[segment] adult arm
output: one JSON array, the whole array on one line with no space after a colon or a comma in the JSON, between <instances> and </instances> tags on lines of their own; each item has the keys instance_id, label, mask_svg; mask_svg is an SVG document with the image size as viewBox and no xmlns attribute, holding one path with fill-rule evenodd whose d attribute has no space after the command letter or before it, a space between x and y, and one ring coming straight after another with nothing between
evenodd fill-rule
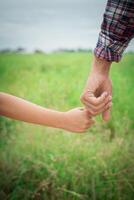
<instances>
[{"instance_id":1,"label":"adult arm","mask_svg":"<svg viewBox=\"0 0 134 200\"><path fill-rule=\"evenodd\" d=\"M120 61L123 53L130 41L134 36L134 1L132 0L108 0L107 3L104 15L103 16L103 21L101 26L101 30L96 47L94 51L95 56L99 58L104 59L111 62L113 61L118 62Z\"/></svg>"},{"instance_id":2,"label":"adult arm","mask_svg":"<svg viewBox=\"0 0 134 200\"><path fill-rule=\"evenodd\" d=\"M96 114L97 106L97 97L106 92L111 96L112 96L112 84L109 75L110 68L113 61L118 62L120 61L123 53L131 39L134 37L134 1L132 0L108 0L103 18L103 21L101 26L101 30L96 47L94 51L94 56L90 74L83 92L81 96L81 100L86 107L90 113L94 113L94 115ZM110 116L110 108L102 112L102 115L104 120L109 120Z\"/></svg>"}]
</instances>

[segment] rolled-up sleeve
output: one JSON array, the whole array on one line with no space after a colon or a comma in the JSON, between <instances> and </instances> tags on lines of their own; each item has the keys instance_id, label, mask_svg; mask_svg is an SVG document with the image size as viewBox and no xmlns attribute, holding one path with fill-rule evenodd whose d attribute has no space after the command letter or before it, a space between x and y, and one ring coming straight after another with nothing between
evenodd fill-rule
<instances>
[{"instance_id":1,"label":"rolled-up sleeve","mask_svg":"<svg viewBox=\"0 0 134 200\"><path fill-rule=\"evenodd\" d=\"M108 61L112 61L119 62L121 58L124 51L128 45L130 41L134 36L134 0L108 0L103 18L103 23L102 21L101 29L96 47L94 50L94 54L98 57L104 59Z\"/></svg>"}]
</instances>

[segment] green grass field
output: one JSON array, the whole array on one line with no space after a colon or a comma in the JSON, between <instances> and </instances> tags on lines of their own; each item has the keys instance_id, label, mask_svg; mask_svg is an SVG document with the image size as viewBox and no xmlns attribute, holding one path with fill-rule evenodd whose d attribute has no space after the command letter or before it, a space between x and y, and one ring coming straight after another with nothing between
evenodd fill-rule
<instances>
[{"instance_id":1,"label":"green grass field","mask_svg":"<svg viewBox=\"0 0 134 200\"><path fill-rule=\"evenodd\" d=\"M99 116L96 120L96 125L89 130L88 133L82 134L69 133L61 130L27 124L23 122L14 121L6 118L0 117L0 199L3 200L89 200L134 200L134 54L126 54L119 64L113 64L111 71L111 75L113 82L113 106L111 120L105 124ZM48 55L44 54L22 55L16 54L0 54L0 91L7 92L26 99L43 106L64 111L81 105L79 98L87 78L92 58L91 54L85 53L57 53Z\"/></svg>"}]
</instances>

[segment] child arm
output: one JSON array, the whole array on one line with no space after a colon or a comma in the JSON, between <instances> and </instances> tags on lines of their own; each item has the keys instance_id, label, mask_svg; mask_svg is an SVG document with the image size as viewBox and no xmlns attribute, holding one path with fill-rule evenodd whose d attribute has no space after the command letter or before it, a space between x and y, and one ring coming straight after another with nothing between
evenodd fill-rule
<instances>
[{"instance_id":1,"label":"child arm","mask_svg":"<svg viewBox=\"0 0 134 200\"><path fill-rule=\"evenodd\" d=\"M73 132L85 132L94 122L89 115L89 114L85 109L81 108L76 108L65 112L61 112L50 109L45 108L22 99L5 93L0 93L0 115L1 115L14 119L31 123L49 126L51 127L60 128Z\"/></svg>"},{"instance_id":2,"label":"child arm","mask_svg":"<svg viewBox=\"0 0 134 200\"><path fill-rule=\"evenodd\" d=\"M62 112L56 111L50 109L46 109L46 108L40 106L25 100L5 93L0 93L0 115L1 115L14 119L36 124L45 125L49 126L56 127L61 124L62 120L63 114Z\"/></svg>"}]
</instances>

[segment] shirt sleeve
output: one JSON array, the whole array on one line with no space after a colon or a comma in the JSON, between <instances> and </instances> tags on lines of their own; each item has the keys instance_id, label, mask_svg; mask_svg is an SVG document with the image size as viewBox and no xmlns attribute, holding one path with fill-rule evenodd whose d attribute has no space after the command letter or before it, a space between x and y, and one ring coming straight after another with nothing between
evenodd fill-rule
<instances>
[{"instance_id":1,"label":"shirt sleeve","mask_svg":"<svg viewBox=\"0 0 134 200\"><path fill-rule=\"evenodd\" d=\"M104 59L108 61L112 61L119 62L121 58L123 53L131 39L134 37L134 0L108 0L103 18L103 23L102 21L101 29L96 47L94 50L94 54L98 57Z\"/></svg>"}]
</instances>

